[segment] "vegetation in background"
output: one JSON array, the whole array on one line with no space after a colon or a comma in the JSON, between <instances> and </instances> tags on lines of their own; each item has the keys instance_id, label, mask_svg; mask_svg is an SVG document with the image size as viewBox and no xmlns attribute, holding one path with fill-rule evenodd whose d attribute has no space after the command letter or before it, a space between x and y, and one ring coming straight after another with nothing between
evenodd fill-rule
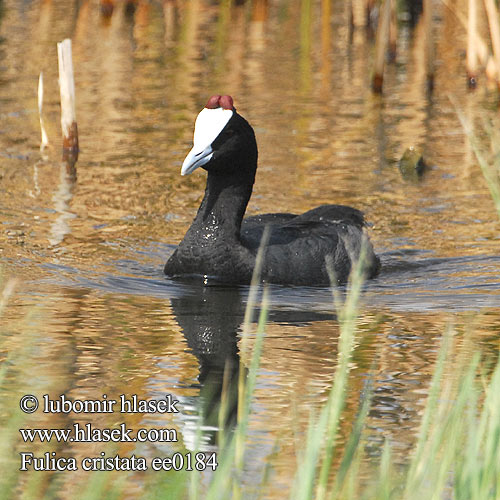
<instances>
[{"instance_id":1,"label":"vegetation in background","mask_svg":"<svg viewBox=\"0 0 500 500\"><path fill-rule=\"evenodd\" d=\"M457 110L457 113L465 132L468 137L488 186L499 217L500 219L500 131L490 122L484 121L478 132L475 131L472 124L468 121L462 112ZM480 139L486 136L486 143Z\"/></svg>"}]
</instances>

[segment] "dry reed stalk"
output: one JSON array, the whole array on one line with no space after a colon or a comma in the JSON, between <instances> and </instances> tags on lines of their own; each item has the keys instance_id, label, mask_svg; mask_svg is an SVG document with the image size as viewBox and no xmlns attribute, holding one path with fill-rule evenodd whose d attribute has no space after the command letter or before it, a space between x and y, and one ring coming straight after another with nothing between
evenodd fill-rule
<instances>
[{"instance_id":1,"label":"dry reed stalk","mask_svg":"<svg viewBox=\"0 0 500 500\"><path fill-rule=\"evenodd\" d=\"M354 9L352 0L349 0L348 5L348 31L349 39L351 42L354 29L355 25L354 16Z\"/></svg>"},{"instance_id":2,"label":"dry reed stalk","mask_svg":"<svg viewBox=\"0 0 500 500\"><path fill-rule=\"evenodd\" d=\"M322 49L324 53L329 51L330 46L331 22L331 16L332 12L331 5L331 0L321 0L321 31Z\"/></svg>"},{"instance_id":3,"label":"dry reed stalk","mask_svg":"<svg viewBox=\"0 0 500 500\"><path fill-rule=\"evenodd\" d=\"M372 88L374 92L381 93L383 86L383 77L387 47L388 44L391 7L392 0L385 0L381 8L381 14L379 20L376 38L375 49L375 55L374 70L372 82Z\"/></svg>"},{"instance_id":4,"label":"dry reed stalk","mask_svg":"<svg viewBox=\"0 0 500 500\"><path fill-rule=\"evenodd\" d=\"M322 46L321 55L321 61L322 89L326 89L329 88L330 82L331 62L330 58L331 36L331 0L321 0L321 48Z\"/></svg>"},{"instance_id":5,"label":"dry reed stalk","mask_svg":"<svg viewBox=\"0 0 500 500\"><path fill-rule=\"evenodd\" d=\"M356 27L362 27L366 25L366 7L365 0L349 0L348 6L350 9L350 13L352 25L351 29L353 30Z\"/></svg>"},{"instance_id":6,"label":"dry reed stalk","mask_svg":"<svg viewBox=\"0 0 500 500\"><path fill-rule=\"evenodd\" d=\"M489 26L491 39L492 43L494 60L496 67L496 82L500 90L500 36L499 17L499 13L497 8L493 0L484 0Z\"/></svg>"},{"instance_id":7,"label":"dry reed stalk","mask_svg":"<svg viewBox=\"0 0 500 500\"><path fill-rule=\"evenodd\" d=\"M267 20L268 16L268 0L254 0L252 3L252 20L254 21L263 22Z\"/></svg>"},{"instance_id":8,"label":"dry reed stalk","mask_svg":"<svg viewBox=\"0 0 500 500\"><path fill-rule=\"evenodd\" d=\"M376 1L374 0L366 0L365 15L365 25L369 30L373 29L374 25L374 21L376 16Z\"/></svg>"},{"instance_id":9,"label":"dry reed stalk","mask_svg":"<svg viewBox=\"0 0 500 500\"><path fill-rule=\"evenodd\" d=\"M390 62L394 62L396 59L397 45L397 41L398 29L397 22L396 1L393 0L391 3L390 23L389 30L389 39L388 58Z\"/></svg>"},{"instance_id":10,"label":"dry reed stalk","mask_svg":"<svg viewBox=\"0 0 500 500\"><path fill-rule=\"evenodd\" d=\"M113 13L114 7L114 1L112 0L101 0L100 3L100 9L103 16L107 18L111 17Z\"/></svg>"},{"instance_id":11,"label":"dry reed stalk","mask_svg":"<svg viewBox=\"0 0 500 500\"><path fill-rule=\"evenodd\" d=\"M70 38L63 41L57 44L58 51L59 71L59 79L61 106L61 125L63 136L63 155L69 155L74 157L75 162L78 155L79 146L78 143L78 132L76 119L75 102L75 91L71 42Z\"/></svg>"},{"instance_id":12,"label":"dry reed stalk","mask_svg":"<svg viewBox=\"0 0 500 500\"><path fill-rule=\"evenodd\" d=\"M481 65L486 67L489 63L490 57L489 50L487 45L476 31L476 48L478 59ZM457 10L456 6L449 1L451 0L440 0L457 18L465 29L467 30L468 22L467 18L463 14Z\"/></svg>"},{"instance_id":13,"label":"dry reed stalk","mask_svg":"<svg viewBox=\"0 0 500 500\"><path fill-rule=\"evenodd\" d=\"M469 88L475 88L477 83L477 68L478 64L477 45L477 9L476 0L468 0L468 18L467 37L468 35L467 44L467 59L466 63L467 67L467 80Z\"/></svg>"},{"instance_id":14,"label":"dry reed stalk","mask_svg":"<svg viewBox=\"0 0 500 500\"><path fill-rule=\"evenodd\" d=\"M40 73L39 77L38 92L38 107L40 124L41 132L41 138L40 151L43 151L47 147L48 143L48 139L44 124L42 115L43 107L44 86L43 85L43 73Z\"/></svg>"},{"instance_id":15,"label":"dry reed stalk","mask_svg":"<svg viewBox=\"0 0 500 500\"><path fill-rule=\"evenodd\" d=\"M424 14L425 32L426 74L428 91L432 91L434 87L434 48L433 37L432 14L432 0L424 0Z\"/></svg>"},{"instance_id":16,"label":"dry reed stalk","mask_svg":"<svg viewBox=\"0 0 500 500\"><path fill-rule=\"evenodd\" d=\"M125 11L127 15L130 15L134 14L137 7L138 0L127 0L125 7Z\"/></svg>"},{"instance_id":17,"label":"dry reed stalk","mask_svg":"<svg viewBox=\"0 0 500 500\"><path fill-rule=\"evenodd\" d=\"M493 58L491 57L490 57L486 65L485 72L488 82L495 82L497 73L496 64Z\"/></svg>"}]
</instances>

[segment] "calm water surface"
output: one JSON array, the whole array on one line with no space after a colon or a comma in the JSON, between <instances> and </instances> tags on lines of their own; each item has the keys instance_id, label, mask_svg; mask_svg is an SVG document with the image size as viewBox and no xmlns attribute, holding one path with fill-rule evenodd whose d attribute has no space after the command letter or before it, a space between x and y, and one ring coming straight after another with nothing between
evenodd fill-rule
<instances>
[{"instance_id":1,"label":"calm water surface","mask_svg":"<svg viewBox=\"0 0 500 500\"><path fill-rule=\"evenodd\" d=\"M193 444L200 406L210 409L220 398L223 368L228 359L234 372L249 359L237 349L249 289L171 282L162 275L162 266L185 232L200 203L205 183L204 171L182 179L179 168L191 142L194 118L212 93L233 94L237 109L254 125L260 150L259 169L248 213L279 211L301 212L323 203L343 203L361 208L372 225L371 237L384 265L380 276L365 286L342 435L349 431L367 380L372 378L375 391L366 434L367 460L380 454L384 439L390 439L399 463L405 463L415 438L441 336L451 322L456 325L459 345L466 332L472 332L471 349L495 356L500 345L500 224L484 180L449 96L473 124L497 117L496 102L484 84L474 93L466 93L464 75L465 32L452 15L436 2L436 74L434 95L426 94L421 25L412 30L401 21L396 62L388 68L383 96L373 96L369 85L373 46L362 27L350 34L345 2L333 1L331 23L322 23L319 2L282 1L230 7L200 0L181 3L139 0L134 16L126 15L121 3L107 22L100 15L97 1L5 1L0 20L0 249L4 281L17 278L15 291L0 320L4 335L1 350L31 359L19 387L8 395L16 406L20 395L36 391L82 399L135 394L147 400L171 393L180 401L181 413L173 415L128 415L123 418L129 427L171 427L179 431L179 444L120 445L119 453L157 456ZM310 416L326 400L337 358L338 329L330 289L272 287L270 315L251 424L247 478L251 486L279 441L279 452L266 498L283 498L296 460L295 453ZM75 180L61 166L56 41L72 37L81 150ZM110 426L117 424L116 416L37 415L29 416L30 426L63 427L82 420ZM410 145L422 149L428 168L421 180L404 180L398 168L398 159ZM51 145L46 153L40 154L36 87L40 70L45 80L44 117ZM80 457L102 451L102 444L59 444L58 452ZM215 450L215 422L206 421L204 447ZM71 481L86 481L84 472L78 471ZM199 395L207 384L211 387L211 397Z\"/></svg>"}]
</instances>

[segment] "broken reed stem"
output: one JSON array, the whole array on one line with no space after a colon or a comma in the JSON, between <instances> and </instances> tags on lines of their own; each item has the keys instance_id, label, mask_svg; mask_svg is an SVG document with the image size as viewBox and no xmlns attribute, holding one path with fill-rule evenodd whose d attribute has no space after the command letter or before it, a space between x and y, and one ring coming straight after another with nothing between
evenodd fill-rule
<instances>
[{"instance_id":1,"label":"broken reed stem","mask_svg":"<svg viewBox=\"0 0 500 500\"><path fill-rule=\"evenodd\" d=\"M493 50L493 54L496 67L496 81L500 89L500 39L499 14L498 10L493 0L484 0L488 21Z\"/></svg>"},{"instance_id":2,"label":"broken reed stem","mask_svg":"<svg viewBox=\"0 0 500 500\"><path fill-rule=\"evenodd\" d=\"M61 106L61 125L63 137L63 156L68 155L72 156L76 162L79 148L75 106L75 91L71 43L71 39L65 39L64 41L57 44L58 51L59 71L59 79Z\"/></svg>"},{"instance_id":3,"label":"broken reed stem","mask_svg":"<svg viewBox=\"0 0 500 500\"><path fill-rule=\"evenodd\" d=\"M434 50L433 37L432 14L432 0L424 0L424 11L425 33L426 72L427 84L427 88L429 92L432 92L434 85Z\"/></svg>"},{"instance_id":4,"label":"broken reed stem","mask_svg":"<svg viewBox=\"0 0 500 500\"><path fill-rule=\"evenodd\" d=\"M383 86L383 78L386 53L388 44L391 7L392 0L384 0L381 10L376 37L374 70L372 82L372 88L375 93L381 93Z\"/></svg>"},{"instance_id":5,"label":"broken reed stem","mask_svg":"<svg viewBox=\"0 0 500 500\"><path fill-rule=\"evenodd\" d=\"M477 67L478 63L477 46L477 9L476 0L468 0L468 15L467 38L467 57L466 61L467 71L467 81L469 88L475 88L477 83Z\"/></svg>"},{"instance_id":6,"label":"broken reed stem","mask_svg":"<svg viewBox=\"0 0 500 500\"><path fill-rule=\"evenodd\" d=\"M47 147L48 143L48 138L43 121L42 113L43 109L44 86L43 85L43 73L41 72L39 76L38 91L38 107L40 124L41 132L41 138L40 151L43 151Z\"/></svg>"}]
</instances>

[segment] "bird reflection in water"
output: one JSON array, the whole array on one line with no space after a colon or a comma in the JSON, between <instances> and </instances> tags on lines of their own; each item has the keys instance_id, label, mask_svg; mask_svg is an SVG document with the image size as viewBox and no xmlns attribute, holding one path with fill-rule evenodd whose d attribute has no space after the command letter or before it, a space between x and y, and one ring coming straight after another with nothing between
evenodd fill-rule
<instances>
[{"instance_id":1,"label":"bird reflection in water","mask_svg":"<svg viewBox=\"0 0 500 500\"><path fill-rule=\"evenodd\" d=\"M199 376L200 393L198 407L191 409L203 417L201 422L198 418L195 426L184 425L183 434L185 446L195 448L196 433L201 427L203 434L200 446L203 451L212 451L217 448L219 430L229 434L236 424L238 403L238 382L240 366L240 354L238 342L243 325L249 287L224 285L199 276L189 280L189 287L184 288L184 294L170 299L173 312L191 351L199 361ZM331 313L308 310L287 309L269 306L268 322L299 326L321 321L330 321L335 319L335 315ZM223 421L219 420L219 413L223 400L225 409ZM295 289L280 289L282 294L286 293L293 294ZM258 306L253 315L255 321L259 315ZM244 379L247 375L247 369L242 367ZM271 288L270 295L274 294ZM186 279L182 280L186 284Z\"/></svg>"},{"instance_id":2,"label":"bird reflection in water","mask_svg":"<svg viewBox=\"0 0 500 500\"><path fill-rule=\"evenodd\" d=\"M225 433L229 433L236 423L238 400L238 376L240 368L240 360L237 342L239 329L243 321L245 309L240 288L220 285L208 285L203 282L195 282L187 295L171 299L172 309L181 328L191 351L197 358L200 366L198 379L201 391L199 401L198 413L203 416L203 422L197 424L203 429L202 447L208 450L216 446L220 422L219 417L222 399L226 409L222 423ZM186 445L195 443L195 436L189 436L183 431Z\"/></svg>"}]
</instances>

